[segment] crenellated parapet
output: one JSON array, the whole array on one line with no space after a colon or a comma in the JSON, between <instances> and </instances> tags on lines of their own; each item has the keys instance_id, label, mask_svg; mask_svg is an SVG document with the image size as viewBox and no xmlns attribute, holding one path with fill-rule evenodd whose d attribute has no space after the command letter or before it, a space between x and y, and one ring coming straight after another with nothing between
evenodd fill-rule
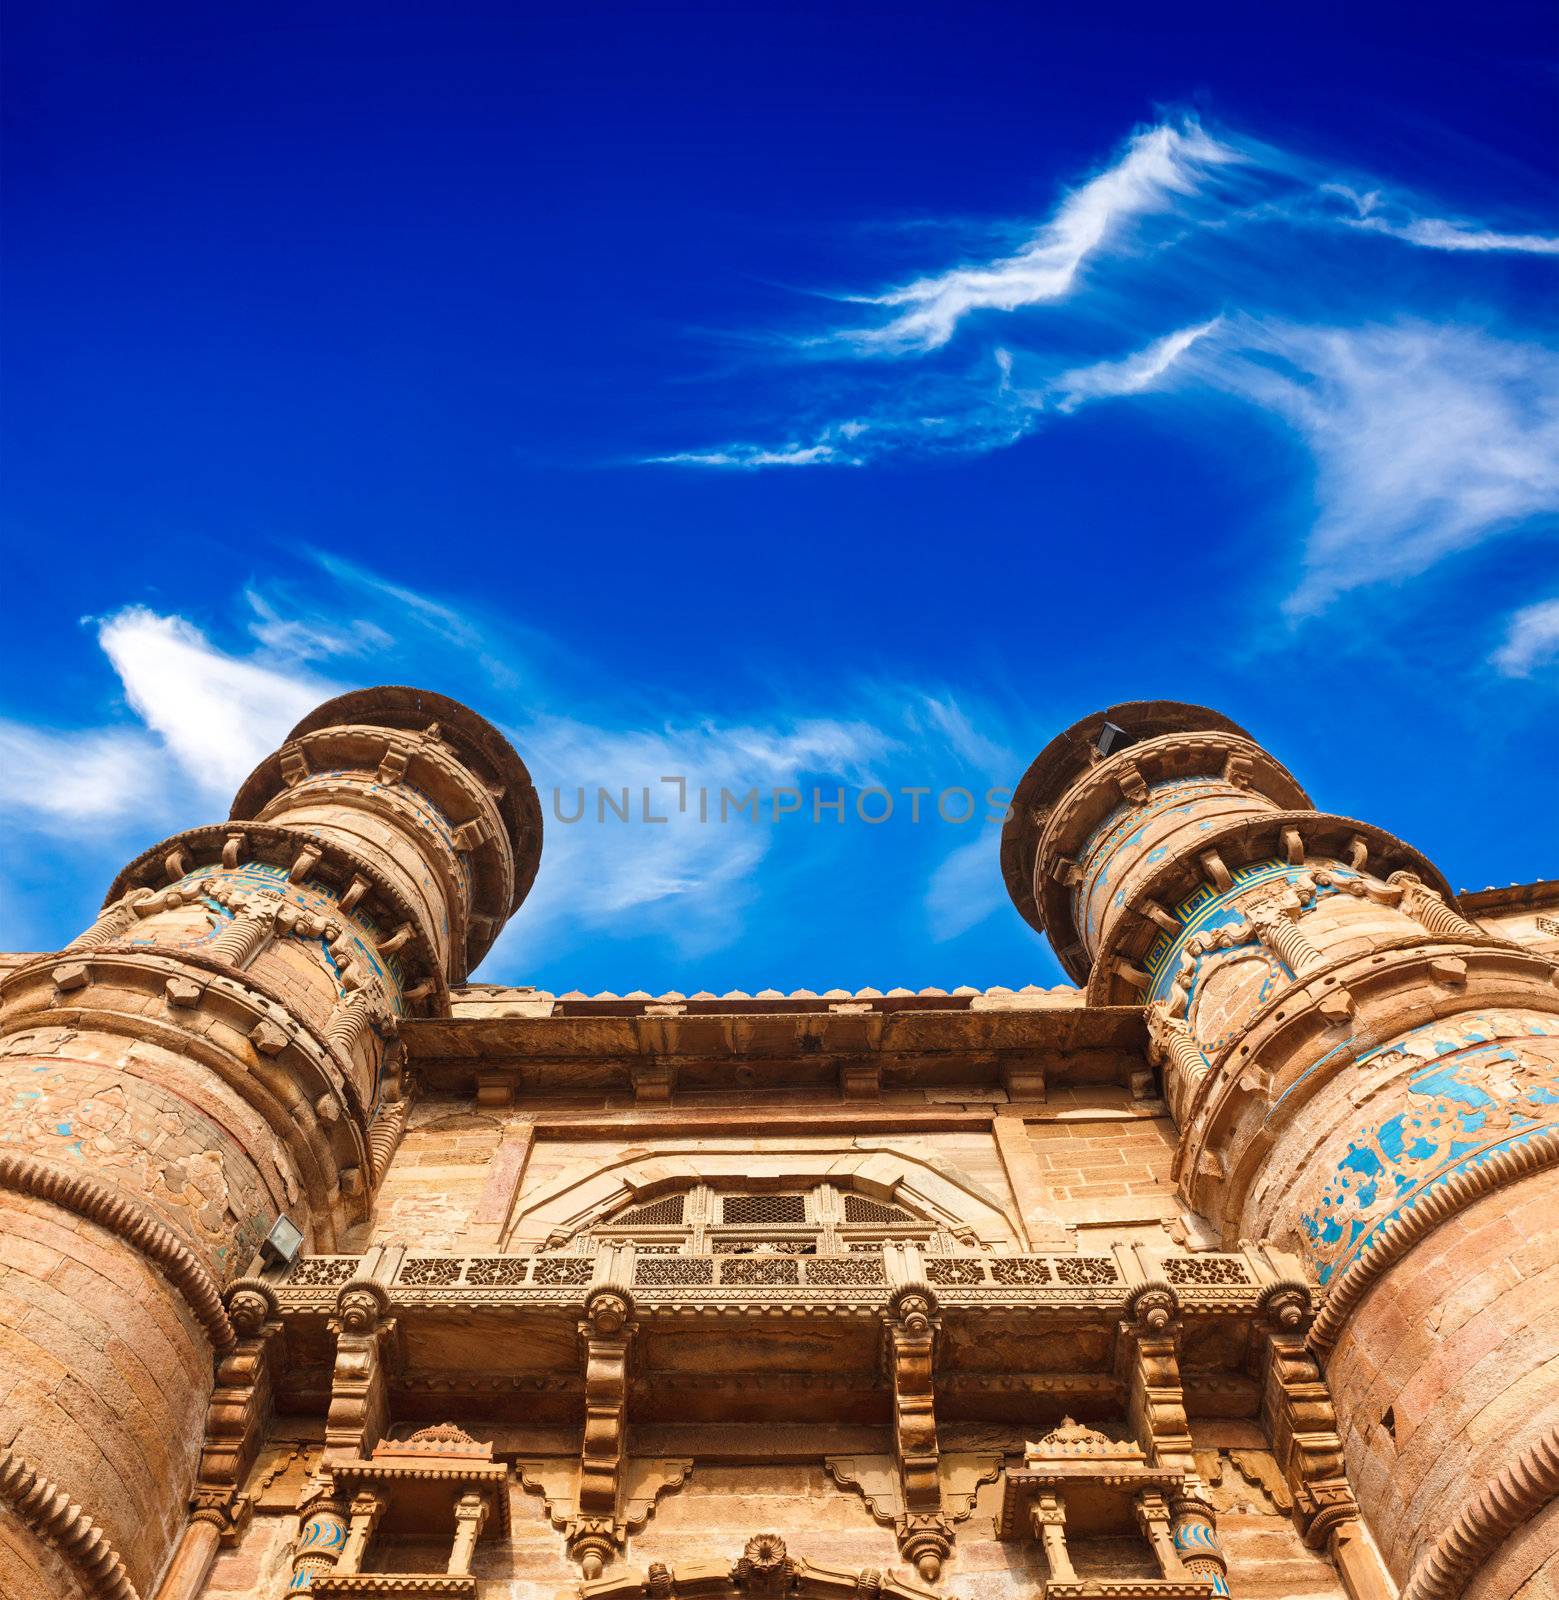
<instances>
[{"instance_id":1,"label":"crenellated parapet","mask_svg":"<svg viewBox=\"0 0 1559 1600\"><path fill-rule=\"evenodd\" d=\"M61 1461L60 1490L85 1510L133 1584L147 1591L184 1523L217 1357L230 1388L238 1382L234 1336L220 1293L246 1273L278 1218L286 1216L311 1250L342 1248L365 1218L407 1115L397 1036L404 1018L447 1016L449 989L487 949L532 882L540 854L540 812L525 768L493 727L451 700L402 687L347 694L309 716L243 786L230 821L184 831L144 852L118 876L96 921L64 950L11 969L0 988L0 1226L32 1241L25 1277L0 1281L0 1318L25 1330L0 1353L0 1392L9 1391L17 1461ZM77 1399L67 1406L36 1375L60 1369L76 1376ZM158 1376L124 1399L126 1354Z\"/></svg>"},{"instance_id":2,"label":"crenellated parapet","mask_svg":"<svg viewBox=\"0 0 1559 1600\"><path fill-rule=\"evenodd\" d=\"M1393 1568L1405 1581L1482 1484L1559 1430L1559 1390L1548 1371L1552 1349L1521 1334L1559 1319L1559 1297L1542 1286L1559 1259L1559 987L1552 957L1496 937L1463 915L1434 864L1377 826L1317 811L1285 769L1228 720L1200 708L1159 702L1124 705L1082 721L1047 747L1018 788L1003 847L1004 872L1020 912L1047 933L1092 1005L1146 1003L1151 1051L1180 1133L1174 1170L1183 1197L1232 1243L1255 1238L1296 1254L1326 1294L1311 1347L1324 1359L1351 1478ZM1516 1285L1499 1278L1498 1214L1532 1219L1524 1250L1534 1275ZM1472 1252L1462 1240L1481 1233L1488 1243Z\"/></svg>"}]
</instances>

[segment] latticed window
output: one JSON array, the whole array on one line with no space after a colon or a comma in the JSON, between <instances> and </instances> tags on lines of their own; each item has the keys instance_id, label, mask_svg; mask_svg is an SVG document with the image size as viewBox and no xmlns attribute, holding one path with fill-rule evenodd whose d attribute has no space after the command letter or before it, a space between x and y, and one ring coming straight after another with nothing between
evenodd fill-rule
<instances>
[{"instance_id":1,"label":"latticed window","mask_svg":"<svg viewBox=\"0 0 1559 1600\"><path fill-rule=\"evenodd\" d=\"M761 1226L802 1224L809 1221L805 1194L729 1194L721 1196L722 1223L728 1224Z\"/></svg>"},{"instance_id":2,"label":"latticed window","mask_svg":"<svg viewBox=\"0 0 1559 1600\"><path fill-rule=\"evenodd\" d=\"M851 1193L843 1195L844 1218L847 1223L857 1223L893 1225L910 1223L915 1220L910 1213L900 1207L886 1204Z\"/></svg>"},{"instance_id":3,"label":"latticed window","mask_svg":"<svg viewBox=\"0 0 1559 1600\"><path fill-rule=\"evenodd\" d=\"M642 1226L679 1225L683 1223L686 1197L681 1192L653 1201L631 1207L617 1216L613 1221L620 1226Z\"/></svg>"},{"instance_id":4,"label":"latticed window","mask_svg":"<svg viewBox=\"0 0 1559 1600\"><path fill-rule=\"evenodd\" d=\"M945 1224L903 1204L891 1203L822 1183L806 1188L753 1189L734 1184L728 1187L698 1182L678 1191L632 1203L590 1225L575 1247L591 1253L603 1242L632 1242L640 1255L846 1255L878 1251L886 1240L911 1241L933 1254L953 1252L956 1242Z\"/></svg>"}]
</instances>

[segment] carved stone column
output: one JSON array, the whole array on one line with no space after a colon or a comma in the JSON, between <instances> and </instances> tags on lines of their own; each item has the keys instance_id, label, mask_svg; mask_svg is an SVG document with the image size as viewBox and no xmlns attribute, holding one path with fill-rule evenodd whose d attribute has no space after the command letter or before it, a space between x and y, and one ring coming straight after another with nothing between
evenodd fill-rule
<instances>
[{"instance_id":1,"label":"carved stone column","mask_svg":"<svg viewBox=\"0 0 1559 1600\"><path fill-rule=\"evenodd\" d=\"M335 1570L346 1545L348 1529L346 1507L334 1494L329 1481L327 1477L313 1482L300 1508L300 1525L293 1556L293 1575L288 1591L307 1590L316 1575Z\"/></svg>"},{"instance_id":2,"label":"carved stone column","mask_svg":"<svg viewBox=\"0 0 1559 1600\"><path fill-rule=\"evenodd\" d=\"M345 1544L335 1570L346 1575L360 1573L370 1543L384 1513L384 1499L379 1493L365 1489L354 1495L350 1504Z\"/></svg>"},{"instance_id":3,"label":"carved stone column","mask_svg":"<svg viewBox=\"0 0 1559 1600\"><path fill-rule=\"evenodd\" d=\"M1217 1536L1215 1519L1210 1501L1199 1491L1186 1490L1176 1495L1172 1502L1172 1540L1185 1572L1194 1577L1212 1578L1214 1594L1228 1596L1227 1561Z\"/></svg>"},{"instance_id":4,"label":"carved stone column","mask_svg":"<svg viewBox=\"0 0 1559 1600\"><path fill-rule=\"evenodd\" d=\"M1173 1579L1184 1577L1185 1570L1171 1532L1171 1515L1169 1505L1163 1494L1155 1491L1146 1491L1137 1496L1135 1507L1139 1527L1154 1553L1162 1578Z\"/></svg>"},{"instance_id":5,"label":"carved stone column","mask_svg":"<svg viewBox=\"0 0 1559 1600\"><path fill-rule=\"evenodd\" d=\"M1049 1579L1056 1584L1076 1582L1076 1573L1070 1558L1065 1536L1065 1508L1061 1497L1053 1491L1044 1491L1036 1497L1031 1508L1031 1525L1035 1538L1041 1543L1047 1564Z\"/></svg>"},{"instance_id":6,"label":"carved stone column","mask_svg":"<svg viewBox=\"0 0 1559 1600\"><path fill-rule=\"evenodd\" d=\"M524 768L495 729L451 700L392 687L349 694L313 713L243 786L231 821L189 830L144 852L110 886L102 914L69 948L6 973L0 995L0 1231L28 1239L27 1258L0 1283L0 1319L15 1330L0 1354L13 1457L28 1471L46 1462L58 1492L81 1509L138 1591L147 1595L184 1528L218 1363L229 1363L239 1342L221 1291L246 1272L276 1218L286 1214L314 1252L337 1249L366 1218L375 1174L374 1125L385 1115L384 1058L399 1017L438 1014L523 896L540 856L540 811ZM35 1566L45 1533L2 1504L0 1548ZM108 1398L123 1393L123 1348L158 1381L137 1387L122 1416ZM81 1600L98 1580L80 1565L61 1600ZM65 1369L78 1380L67 1390L41 1383L38 1374ZM0 1593L13 1586L0 1553Z\"/></svg>"},{"instance_id":7,"label":"carved stone column","mask_svg":"<svg viewBox=\"0 0 1559 1600\"><path fill-rule=\"evenodd\" d=\"M1559 1317L1551 1280L1559 1263L1559 988L1552 959L1493 938L1462 917L1434 865L1379 827L1316 811L1290 774L1230 721L1204 708L1146 701L1085 719L1050 744L1018 787L1002 847L1009 892L1096 1004L1148 1002L1152 1042L1181 1133L1175 1168L1185 1200L1222 1230L1226 1247L1254 1237L1299 1254L1325 1293L1308 1349L1324 1363L1349 1481L1399 1582L1426 1563L1443 1529L1474 1515L1478 1489L1559 1440L1559 1387L1552 1382L1553 1343L1532 1335ZM1515 1547L1540 1535L1512 1526L1501 1558L1559 1583L1559 1552ZM1504 1242L1522 1239L1523 1272L1510 1282Z\"/></svg>"}]
</instances>

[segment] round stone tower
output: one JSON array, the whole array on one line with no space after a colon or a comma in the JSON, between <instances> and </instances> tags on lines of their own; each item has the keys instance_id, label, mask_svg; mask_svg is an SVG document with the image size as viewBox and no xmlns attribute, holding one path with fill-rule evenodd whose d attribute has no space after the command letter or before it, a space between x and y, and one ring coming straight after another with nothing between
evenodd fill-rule
<instances>
[{"instance_id":1,"label":"round stone tower","mask_svg":"<svg viewBox=\"0 0 1559 1600\"><path fill-rule=\"evenodd\" d=\"M1559 1582L1559 1105L1559 978L1552 958L1490 936L1465 918L1433 863L1379 828L1316 810L1287 770L1224 716L1177 702L1134 702L1085 718L1047 745L1018 786L1001 848L1004 877L1019 912L1048 938L1091 1004L1146 1003L1153 1051L1179 1131L1177 1177L1184 1199L1222 1231L1225 1245L1261 1238L1300 1256L1322 1293L1308 1342L1330 1385L1352 1486L1406 1598L1462 1594L1484 1600Z\"/></svg>"},{"instance_id":2,"label":"round stone tower","mask_svg":"<svg viewBox=\"0 0 1559 1600\"><path fill-rule=\"evenodd\" d=\"M541 812L524 764L484 719L445 697L400 686L347 693L309 715L242 786L229 821L183 832L149 850L120 873L96 922L62 951L19 967L0 986L0 1595L26 1600L149 1593L185 1520L215 1364L234 1341L221 1290L248 1269L279 1218L287 1218L310 1251L342 1249L367 1212L400 1128L397 1029L402 1018L446 1014L450 985L462 982L526 894L540 860Z\"/></svg>"}]
</instances>

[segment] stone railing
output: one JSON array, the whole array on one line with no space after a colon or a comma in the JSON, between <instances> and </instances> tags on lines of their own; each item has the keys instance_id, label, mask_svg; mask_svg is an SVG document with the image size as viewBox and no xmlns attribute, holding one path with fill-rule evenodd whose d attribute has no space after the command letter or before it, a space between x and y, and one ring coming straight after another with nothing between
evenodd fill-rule
<instances>
[{"instance_id":1,"label":"stone railing","mask_svg":"<svg viewBox=\"0 0 1559 1600\"><path fill-rule=\"evenodd\" d=\"M692 1255L641 1253L629 1246L583 1255L456 1255L377 1249L365 1256L329 1255L302 1257L274 1283L282 1311L318 1310L332 1305L344 1285L367 1278L378 1282L396 1305L551 1303L575 1311L592 1286L615 1284L628 1288L641 1307L732 1300L786 1304L832 1302L870 1307L885 1303L893 1290L917 1280L928 1284L944 1307L995 1302L1028 1304L1123 1303L1148 1283L1166 1287L1185 1308L1254 1305L1264 1290L1291 1277L1288 1263L1255 1249L1224 1253L1119 1248L1110 1255L1055 1253L1043 1255L927 1255L891 1245L881 1250L825 1255L766 1253Z\"/></svg>"}]
</instances>

